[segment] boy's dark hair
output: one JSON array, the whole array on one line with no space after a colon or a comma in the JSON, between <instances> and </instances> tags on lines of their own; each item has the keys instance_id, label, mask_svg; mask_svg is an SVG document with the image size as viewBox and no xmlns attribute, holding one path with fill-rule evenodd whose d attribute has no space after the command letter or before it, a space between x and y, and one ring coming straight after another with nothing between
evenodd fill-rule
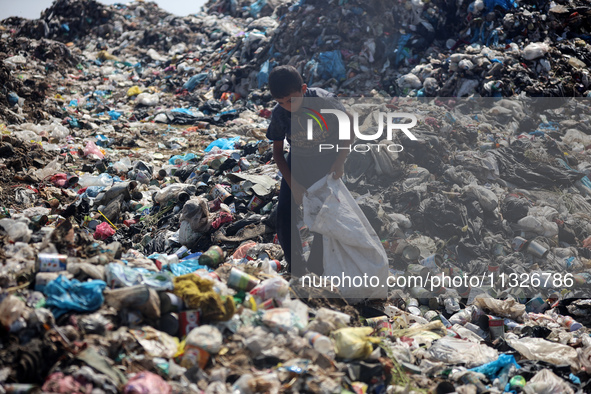
<instances>
[{"instance_id":1,"label":"boy's dark hair","mask_svg":"<svg viewBox=\"0 0 591 394\"><path fill-rule=\"evenodd\" d=\"M303 80L299 72L292 66L284 65L276 67L272 70L269 76L269 87L272 97L280 99L286 97L291 94L300 90L303 84Z\"/></svg>"}]
</instances>

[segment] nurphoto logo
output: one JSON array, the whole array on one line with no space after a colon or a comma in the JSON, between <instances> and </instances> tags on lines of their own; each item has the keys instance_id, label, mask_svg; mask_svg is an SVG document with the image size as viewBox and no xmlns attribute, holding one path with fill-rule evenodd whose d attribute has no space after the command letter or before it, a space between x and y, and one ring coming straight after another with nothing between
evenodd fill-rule
<instances>
[{"instance_id":1,"label":"nurphoto logo","mask_svg":"<svg viewBox=\"0 0 591 394\"><path fill-rule=\"evenodd\" d=\"M387 112L377 112L377 119L378 123L376 133L368 134L362 133L359 128L359 113L352 111L353 124L353 128L351 128L351 120L349 116L346 112L335 109L321 109L320 113L310 108L306 107L310 112L305 113L311 117L307 121L307 140L314 140L313 133L314 121L319 125L320 129L328 131L328 126L326 121L322 114L331 114L337 116L339 141L347 141L351 140L351 129L357 138L363 141L370 141L381 140L384 134L384 122L386 127L385 131L387 140L392 141L394 130L401 130L410 140L418 140L409 129L417 125L417 119L415 115L410 113ZM353 150L361 152L367 152L370 146L376 147L379 151L380 144L360 144L353 146L344 147L331 144L319 144L319 151L336 149L337 150ZM384 146L390 151L395 152L399 152L403 150L402 145L396 144L389 144ZM400 123L405 119L410 119L411 121L407 123Z\"/></svg>"}]
</instances>

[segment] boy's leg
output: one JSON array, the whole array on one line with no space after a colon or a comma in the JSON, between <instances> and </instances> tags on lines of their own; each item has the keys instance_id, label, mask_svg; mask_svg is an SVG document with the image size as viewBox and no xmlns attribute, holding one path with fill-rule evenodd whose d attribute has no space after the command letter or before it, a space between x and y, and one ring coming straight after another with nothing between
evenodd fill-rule
<instances>
[{"instance_id":1,"label":"boy's leg","mask_svg":"<svg viewBox=\"0 0 591 394\"><path fill-rule=\"evenodd\" d=\"M314 236L313 241L311 246L308 260L306 264L308 270L321 276L324 272L323 259L324 251L323 238L321 234L312 231L312 235Z\"/></svg>"},{"instance_id":2,"label":"boy's leg","mask_svg":"<svg viewBox=\"0 0 591 394\"><path fill-rule=\"evenodd\" d=\"M277 208L277 225L276 225L278 240L284 252L284 258L288 264L288 268L293 275L298 277L305 274L305 266L302 257L302 247L298 229L296 224L297 220L294 215L298 213L293 211L296 206L290 189L284 178L281 183L278 203Z\"/></svg>"}]
</instances>

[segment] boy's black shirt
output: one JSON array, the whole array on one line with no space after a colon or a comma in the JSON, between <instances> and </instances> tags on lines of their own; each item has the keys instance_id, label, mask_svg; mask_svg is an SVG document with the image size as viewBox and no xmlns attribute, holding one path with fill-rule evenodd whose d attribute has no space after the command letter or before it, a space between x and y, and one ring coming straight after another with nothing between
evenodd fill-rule
<instances>
[{"instance_id":1,"label":"boy's black shirt","mask_svg":"<svg viewBox=\"0 0 591 394\"><path fill-rule=\"evenodd\" d=\"M308 88L305 93L303 102L299 110L293 113L286 110L279 105L276 105L272 112L271 121L266 134L267 138L274 141L283 141L284 138L291 144L291 154L300 157L310 157L322 155L319 151L319 144L331 144L336 145L338 142L338 133L339 127L336 116L332 114L321 114L326 122L327 127L320 128L314 120L313 123L313 129L314 137L311 141L307 139L307 120L312 118L307 114L314 113L311 109L319 113L321 109L337 109L345 112L345 108L338 100L335 94L319 88ZM294 127L292 130L292 119Z\"/></svg>"}]
</instances>

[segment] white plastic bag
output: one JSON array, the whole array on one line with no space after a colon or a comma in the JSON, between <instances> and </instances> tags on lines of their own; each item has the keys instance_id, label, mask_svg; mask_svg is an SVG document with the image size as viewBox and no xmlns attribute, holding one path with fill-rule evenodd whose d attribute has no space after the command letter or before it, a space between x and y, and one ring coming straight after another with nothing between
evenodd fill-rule
<instances>
[{"instance_id":1,"label":"white plastic bag","mask_svg":"<svg viewBox=\"0 0 591 394\"><path fill-rule=\"evenodd\" d=\"M42 180L48 177L57 173L61 171L61 165L58 160L59 158L60 157L56 157L54 160L47 164L44 168L36 170L34 173L38 178Z\"/></svg>"},{"instance_id":2,"label":"white plastic bag","mask_svg":"<svg viewBox=\"0 0 591 394\"><path fill-rule=\"evenodd\" d=\"M539 360L558 365L563 365L568 364L575 370L579 370L580 366L577 351L570 346L548 341L541 338L537 338L523 337L525 338L513 339L509 339L507 342L510 346L516 350L525 358L531 360Z\"/></svg>"},{"instance_id":3,"label":"white plastic bag","mask_svg":"<svg viewBox=\"0 0 591 394\"><path fill-rule=\"evenodd\" d=\"M548 369L543 369L536 374L527 384L524 388L524 393L529 394L574 394L574 390L563 380Z\"/></svg>"},{"instance_id":4,"label":"white plastic bag","mask_svg":"<svg viewBox=\"0 0 591 394\"><path fill-rule=\"evenodd\" d=\"M452 364L463 363L469 368L476 367L493 361L498 358L498 354L497 350L487 346L461 339L450 337L443 337L435 342L428 350L428 355L429 359Z\"/></svg>"},{"instance_id":5,"label":"white plastic bag","mask_svg":"<svg viewBox=\"0 0 591 394\"><path fill-rule=\"evenodd\" d=\"M490 212L494 211L498 206L498 199L494 192L490 190L485 187L475 184L470 184L464 187L464 192L471 194L477 198L481 206L485 211Z\"/></svg>"},{"instance_id":6,"label":"white plastic bag","mask_svg":"<svg viewBox=\"0 0 591 394\"><path fill-rule=\"evenodd\" d=\"M313 231L323 235L324 257L324 275L329 277L342 279L338 285L342 295L347 298L372 298L385 297L387 293L386 281L389 273L386 253L378 236L346 187L340 179L334 179L330 173L310 187L303 199L304 215L304 223Z\"/></svg>"},{"instance_id":7,"label":"white plastic bag","mask_svg":"<svg viewBox=\"0 0 591 394\"><path fill-rule=\"evenodd\" d=\"M545 43L531 43L524 48L523 53L523 57L527 60L534 60L544 56L548 52L549 48Z\"/></svg>"}]
</instances>

